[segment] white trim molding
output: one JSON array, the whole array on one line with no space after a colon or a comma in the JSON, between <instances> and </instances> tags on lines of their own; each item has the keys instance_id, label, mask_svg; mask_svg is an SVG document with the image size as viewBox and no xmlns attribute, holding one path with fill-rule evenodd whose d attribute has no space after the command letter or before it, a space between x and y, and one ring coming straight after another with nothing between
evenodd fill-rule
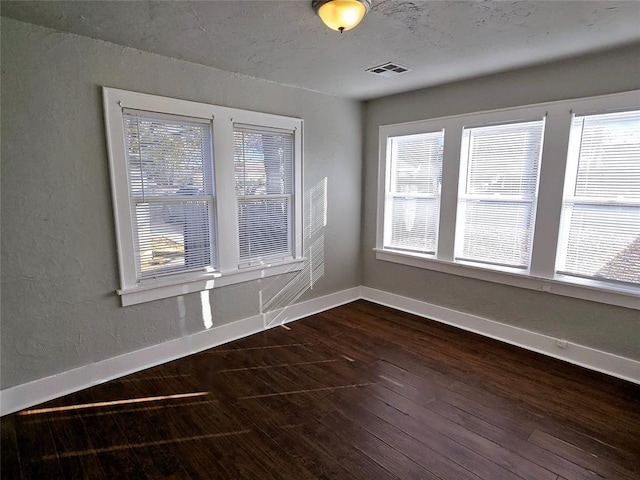
<instances>
[{"instance_id":1,"label":"white trim molding","mask_svg":"<svg viewBox=\"0 0 640 480\"><path fill-rule=\"evenodd\" d=\"M0 391L0 415L5 415L130 374L218 346L232 341L354 301L360 299L360 286L294 304L278 310L257 315L219 326L190 335L114 357L5 389Z\"/></svg>"},{"instance_id":2,"label":"white trim molding","mask_svg":"<svg viewBox=\"0 0 640 480\"><path fill-rule=\"evenodd\" d=\"M363 286L361 298L369 301L456 327L532 351L638 384L640 384L640 362L635 360L570 342L485 318L439 306L418 300Z\"/></svg>"},{"instance_id":3,"label":"white trim molding","mask_svg":"<svg viewBox=\"0 0 640 480\"><path fill-rule=\"evenodd\" d=\"M253 334L361 299L366 300L498 340L635 383L640 385L640 362L613 354L476 316L368 287L362 286L344 290L216 327L187 336L22 384L0 391L0 415L5 415L90 387L236 340Z\"/></svg>"},{"instance_id":4,"label":"white trim molding","mask_svg":"<svg viewBox=\"0 0 640 480\"><path fill-rule=\"evenodd\" d=\"M593 286L593 282L585 281L580 284L580 279L572 278L562 281L557 279L538 277L521 272L492 269L488 266L481 267L468 263L439 260L424 255L408 254L404 252L387 249L380 249L374 248L376 259L384 261L442 272L486 281L554 294L609 304L637 310L640 310L640 298L633 290L620 286L607 285L605 289Z\"/></svg>"}]
</instances>

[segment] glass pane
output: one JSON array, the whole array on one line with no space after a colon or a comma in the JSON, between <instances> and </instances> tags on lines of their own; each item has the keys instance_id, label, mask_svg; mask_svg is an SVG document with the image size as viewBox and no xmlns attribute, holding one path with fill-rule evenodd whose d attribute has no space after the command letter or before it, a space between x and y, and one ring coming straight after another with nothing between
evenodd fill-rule
<instances>
[{"instance_id":1,"label":"glass pane","mask_svg":"<svg viewBox=\"0 0 640 480\"><path fill-rule=\"evenodd\" d=\"M257 199L243 199L238 201L239 239L240 260L244 261L266 257L279 256L284 257L292 255L290 240L290 213L289 205L290 199L286 198L266 199Z\"/></svg>"},{"instance_id":2,"label":"glass pane","mask_svg":"<svg viewBox=\"0 0 640 480\"><path fill-rule=\"evenodd\" d=\"M209 223L209 205L207 201L186 201L182 202L158 202L137 204L134 211L136 222L137 240L139 248L138 260L141 276L144 277L183 270L206 267L212 265Z\"/></svg>"},{"instance_id":3,"label":"glass pane","mask_svg":"<svg viewBox=\"0 0 640 480\"><path fill-rule=\"evenodd\" d=\"M169 196L176 194L211 194L213 182L209 173L211 162L211 133L209 125L184 122L167 118L151 119L125 113L125 135L129 173L131 196L140 198L149 197Z\"/></svg>"},{"instance_id":4,"label":"glass pane","mask_svg":"<svg viewBox=\"0 0 640 480\"><path fill-rule=\"evenodd\" d=\"M294 137L293 132L286 132L280 133L268 131L258 131L236 128L234 132L234 154L236 195L241 196L275 194L293 194L293 179Z\"/></svg>"},{"instance_id":5,"label":"glass pane","mask_svg":"<svg viewBox=\"0 0 640 480\"><path fill-rule=\"evenodd\" d=\"M575 197L627 199L640 199L640 111L576 117L573 126L577 131L572 132L580 141L579 148L572 151L577 157L577 175L575 190ZM569 158L569 165L576 165L576 160Z\"/></svg>"},{"instance_id":6,"label":"glass pane","mask_svg":"<svg viewBox=\"0 0 640 480\"><path fill-rule=\"evenodd\" d=\"M528 268L533 226L533 208L531 203L524 202L484 201L465 201L463 208L459 211L464 212L464 236L461 250L455 254L457 259L468 260L518 268Z\"/></svg>"},{"instance_id":7,"label":"glass pane","mask_svg":"<svg viewBox=\"0 0 640 480\"><path fill-rule=\"evenodd\" d=\"M463 134L463 144L467 150L463 152L463 158L467 158L467 177L466 194L491 194L512 195L522 197L533 197L537 191L544 125L544 119L537 121L504 125L469 128L465 128Z\"/></svg>"},{"instance_id":8,"label":"glass pane","mask_svg":"<svg viewBox=\"0 0 640 480\"><path fill-rule=\"evenodd\" d=\"M391 241L388 246L396 248L434 254L436 248L438 229L438 199L412 198L396 198L392 198L391 231Z\"/></svg>"},{"instance_id":9,"label":"glass pane","mask_svg":"<svg viewBox=\"0 0 640 480\"><path fill-rule=\"evenodd\" d=\"M396 137L391 138L392 146L391 171L391 193L421 193L435 195L439 195L442 175L442 167L444 131L431 133Z\"/></svg>"},{"instance_id":10,"label":"glass pane","mask_svg":"<svg viewBox=\"0 0 640 480\"><path fill-rule=\"evenodd\" d=\"M566 213L569 225L562 231L561 244L565 246L565 253L559 268L560 272L599 279L612 280L640 284L640 207L631 207L600 205L568 205Z\"/></svg>"}]
</instances>

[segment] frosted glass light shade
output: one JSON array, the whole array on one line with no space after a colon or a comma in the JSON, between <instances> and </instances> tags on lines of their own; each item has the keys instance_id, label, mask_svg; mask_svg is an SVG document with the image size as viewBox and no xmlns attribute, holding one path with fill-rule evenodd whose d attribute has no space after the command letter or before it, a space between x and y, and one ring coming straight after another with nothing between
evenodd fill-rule
<instances>
[{"instance_id":1,"label":"frosted glass light shade","mask_svg":"<svg viewBox=\"0 0 640 480\"><path fill-rule=\"evenodd\" d=\"M325 2L319 1L313 2L313 6L317 13L325 24L327 26L332 29L340 32L351 29L359 24L367 12L370 6L370 0L330 0Z\"/></svg>"}]
</instances>

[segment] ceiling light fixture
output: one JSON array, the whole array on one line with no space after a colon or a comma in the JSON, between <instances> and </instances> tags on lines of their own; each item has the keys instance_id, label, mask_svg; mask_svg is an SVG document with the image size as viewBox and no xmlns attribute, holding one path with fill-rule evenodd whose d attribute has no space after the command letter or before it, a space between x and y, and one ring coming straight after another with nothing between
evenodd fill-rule
<instances>
[{"instance_id":1,"label":"ceiling light fixture","mask_svg":"<svg viewBox=\"0 0 640 480\"><path fill-rule=\"evenodd\" d=\"M313 0L312 7L327 27L340 32L351 29L358 25L369 10L371 6L371 0Z\"/></svg>"}]
</instances>

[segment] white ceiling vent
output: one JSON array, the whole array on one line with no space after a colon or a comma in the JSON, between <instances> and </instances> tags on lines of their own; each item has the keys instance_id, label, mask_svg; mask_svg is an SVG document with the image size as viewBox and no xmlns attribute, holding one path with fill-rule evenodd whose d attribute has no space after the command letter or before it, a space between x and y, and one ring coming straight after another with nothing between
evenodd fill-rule
<instances>
[{"instance_id":1,"label":"white ceiling vent","mask_svg":"<svg viewBox=\"0 0 640 480\"><path fill-rule=\"evenodd\" d=\"M390 77L394 76L411 71L411 68L405 67L393 62L389 62L384 64L374 67L367 69L366 72L385 77Z\"/></svg>"}]
</instances>

